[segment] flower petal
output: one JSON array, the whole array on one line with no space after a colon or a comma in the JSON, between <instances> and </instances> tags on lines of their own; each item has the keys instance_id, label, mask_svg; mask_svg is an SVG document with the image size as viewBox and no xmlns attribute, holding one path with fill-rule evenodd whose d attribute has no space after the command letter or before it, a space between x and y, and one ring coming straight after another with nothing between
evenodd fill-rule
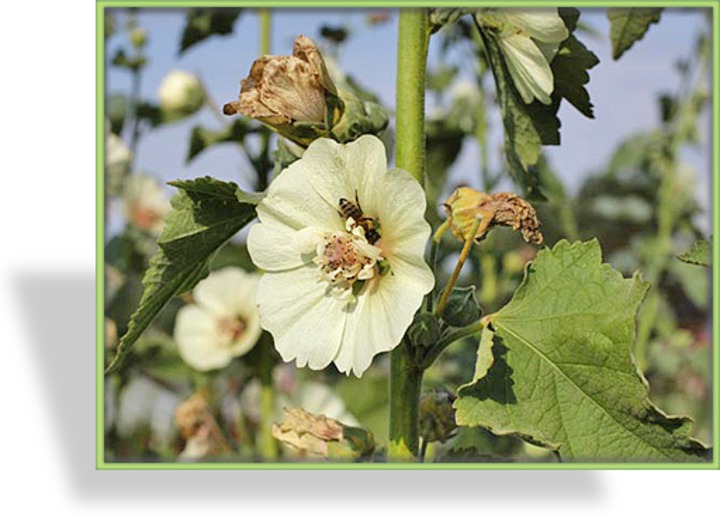
<instances>
[{"instance_id":1,"label":"flower petal","mask_svg":"<svg viewBox=\"0 0 720 515\"><path fill-rule=\"evenodd\" d=\"M360 295L354 310L349 313L340 351L335 359L336 365L340 371L348 374L353 373L358 377L369 367L375 355L392 350L400 343L405 332L411 323L415 314L422 302L425 293L405 275L396 272L395 275L387 275L376 282L375 288Z\"/></svg>"},{"instance_id":2,"label":"flower petal","mask_svg":"<svg viewBox=\"0 0 720 515\"><path fill-rule=\"evenodd\" d=\"M551 103L550 95L554 87L554 83L552 71L543 54L534 42L527 36L516 34L498 40L506 60L513 82L525 103L531 103L534 98L547 105Z\"/></svg>"},{"instance_id":3,"label":"flower petal","mask_svg":"<svg viewBox=\"0 0 720 515\"><path fill-rule=\"evenodd\" d=\"M296 359L298 368L308 365L312 370L321 370L331 363L337 352L341 342L346 318L345 303L332 296L327 294L327 283L320 280L317 267L309 266L289 271L265 274L260 280L257 298L262 326L272 334L275 340L275 346L285 362Z\"/></svg>"},{"instance_id":4,"label":"flower petal","mask_svg":"<svg viewBox=\"0 0 720 515\"><path fill-rule=\"evenodd\" d=\"M302 158L306 163L305 171L308 180L317 194L337 210L342 197L355 203L356 196L365 215L371 217L377 216L377 207L374 200L378 197L378 185L385 173L387 163L384 145L377 137L365 135L344 146L329 139L319 139L309 146Z\"/></svg>"},{"instance_id":5,"label":"flower petal","mask_svg":"<svg viewBox=\"0 0 720 515\"><path fill-rule=\"evenodd\" d=\"M377 195L378 218L381 224L382 236L379 246L392 265L394 258L398 257L420 265L425 248L430 236L431 230L430 225L423 219L426 207L426 198L421 186L408 172L400 169L395 169L386 172L379 185L379 191L383 191L383 195Z\"/></svg>"},{"instance_id":6,"label":"flower petal","mask_svg":"<svg viewBox=\"0 0 720 515\"><path fill-rule=\"evenodd\" d=\"M204 371L226 367L232 358L225 347L220 344L217 326L217 321L214 316L198 306L190 305L184 307L179 310L176 318L174 335L177 342L180 354L184 361L197 370Z\"/></svg>"},{"instance_id":7,"label":"flower petal","mask_svg":"<svg viewBox=\"0 0 720 515\"><path fill-rule=\"evenodd\" d=\"M254 299L258 276L249 274L240 268L229 267L215 271L205 279L199 282L193 291L193 298L201 306L216 315L233 317L246 312L248 308L254 306Z\"/></svg>"},{"instance_id":8,"label":"flower petal","mask_svg":"<svg viewBox=\"0 0 720 515\"><path fill-rule=\"evenodd\" d=\"M265 271L282 271L291 270L311 263L316 254L316 246L323 236L322 232L315 227L307 227L300 230L296 230L276 222L268 222L253 225L250 229L247 241L248 249L254 264Z\"/></svg>"},{"instance_id":9,"label":"flower petal","mask_svg":"<svg viewBox=\"0 0 720 515\"><path fill-rule=\"evenodd\" d=\"M266 195L257 208L258 218L263 223L275 223L299 230L305 227L315 227L333 230L340 230L344 227L337 210L337 203L331 205L325 201L308 184L309 167L323 166L322 162L307 162L304 155L303 158L293 163L280 174L270 185ZM310 148L305 151L306 155Z\"/></svg>"},{"instance_id":10,"label":"flower petal","mask_svg":"<svg viewBox=\"0 0 720 515\"><path fill-rule=\"evenodd\" d=\"M569 33L561 17L559 16L557 8L546 8L544 9L525 9L521 10L509 9L503 9L508 23L520 29L527 35L539 41L559 43L568 37Z\"/></svg>"}]
</instances>

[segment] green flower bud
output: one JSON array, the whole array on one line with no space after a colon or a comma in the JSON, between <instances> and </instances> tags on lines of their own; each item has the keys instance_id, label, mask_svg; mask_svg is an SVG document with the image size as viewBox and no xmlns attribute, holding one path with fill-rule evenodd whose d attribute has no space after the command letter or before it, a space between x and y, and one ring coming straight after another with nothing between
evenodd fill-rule
<instances>
[{"instance_id":1,"label":"green flower bud","mask_svg":"<svg viewBox=\"0 0 720 515\"><path fill-rule=\"evenodd\" d=\"M424 441L431 442L438 441L443 442L455 435L457 428L454 410L452 405L456 397L446 391L440 390L438 391L430 391L423 393L420 400L419 425L419 434Z\"/></svg>"},{"instance_id":2,"label":"green flower bud","mask_svg":"<svg viewBox=\"0 0 720 515\"><path fill-rule=\"evenodd\" d=\"M441 331L438 319L433 314L420 312L416 314L413 322L407 331L407 335L412 345L422 347L429 347L438 342L441 336Z\"/></svg>"},{"instance_id":3,"label":"green flower bud","mask_svg":"<svg viewBox=\"0 0 720 515\"><path fill-rule=\"evenodd\" d=\"M454 287L448 298L447 304L442 314L442 319L450 325L458 327L466 326L478 320L481 315L481 309L476 299L475 292L475 286L467 287Z\"/></svg>"},{"instance_id":4,"label":"green flower bud","mask_svg":"<svg viewBox=\"0 0 720 515\"><path fill-rule=\"evenodd\" d=\"M144 48L147 43L147 31L143 29L138 28L134 28L130 33L130 39L131 43L135 48L139 49Z\"/></svg>"},{"instance_id":5,"label":"green flower bud","mask_svg":"<svg viewBox=\"0 0 720 515\"><path fill-rule=\"evenodd\" d=\"M341 98L345 107L344 113L332 130L332 133L338 141L345 143L355 140L364 134L372 134L379 135L386 129L389 122L389 118L385 109L375 102L362 100L347 90L339 90Z\"/></svg>"}]
</instances>

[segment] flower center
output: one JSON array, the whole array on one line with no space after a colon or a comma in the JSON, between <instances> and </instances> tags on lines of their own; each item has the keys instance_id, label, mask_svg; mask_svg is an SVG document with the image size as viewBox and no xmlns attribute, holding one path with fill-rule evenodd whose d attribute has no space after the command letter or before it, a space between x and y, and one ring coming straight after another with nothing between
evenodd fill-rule
<instances>
[{"instance_id":1,"label":"flower center","mask_svg":"<svg viewBox=\"0 0 720 515\"><path fill-rule=\"evenodd\" d=\"M344 294L349 291L356 293L363 282L374 278L380 271L380 266L386 261L381 255L381 249L368 242L363 227L356 225L353 219L349 217L347 225L348 232L342 231L327 234L318 244L316 250L317 255L313 260L319 267L321 275L338 293Z\"/></svg>"},{"instance_id":2,"label":"flower center","mask_svg":"<svg viewBox=\"0 0 720 515\"><path fill-rule=\"evenodd\" d=\"M221 318L218 322L218 328L224 340L228 345L233 343L239 339L245 331L246 325L244 318L238 316L234 318L227 317Z\"/></svg>"},{"instance_id":3,"label":"flower center","mask_svg":"<svg viewBox=\"0 0 720 515\"><path fill-rule=\"evenodd\" d=\"M155 210L150 208L139 206L141 205L136 205L131 208L131 216L135 225L143 229L149 230L159 221L162 219L162 215Z\"/></svg>"}]
</instances>

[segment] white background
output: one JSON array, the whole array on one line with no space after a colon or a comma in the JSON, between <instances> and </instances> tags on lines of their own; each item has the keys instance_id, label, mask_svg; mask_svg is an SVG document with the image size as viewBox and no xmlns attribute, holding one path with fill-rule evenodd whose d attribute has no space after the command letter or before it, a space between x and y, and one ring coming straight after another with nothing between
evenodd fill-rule
<instances>
[{"instance_id":1,"label":"white background","mask_svg":"<svg viewBox=\"0 0 720 515\"><path fill-rule=\"evenodd\" d=\"M291 512L382 513L406 507L416 513L508 513L705 513L718 505L719 472L675 471L580 472L426 471L387 472L291 471L182 472L178 471L95 471L94 355L95 143L95 3L85 0L76 2L38 1L5 5L0 33L2 120L2 181L0 207L2 238L0 245L0 392L0 463L4 472L1 491L5 513L43 512L68 513L148 513L166 509L178 513L212 513L218 509L272 513L283 508Z\"/></svg>"}]
</instances>

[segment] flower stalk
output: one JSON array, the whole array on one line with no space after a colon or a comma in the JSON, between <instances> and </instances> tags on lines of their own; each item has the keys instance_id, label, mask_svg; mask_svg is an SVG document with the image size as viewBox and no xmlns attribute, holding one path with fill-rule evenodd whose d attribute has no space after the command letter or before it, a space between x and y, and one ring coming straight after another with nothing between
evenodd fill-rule
<instances>
[{"instance_id":1,"label":"flower stalk","mask_svg":"<svg viewBox=\"0 0 720 515\"><path fill-rule=\"evenodd\" d=\"M450 294L457 280L474 242L473 238L470 236L466 238L457 263L442 295L438 303L436 313L439 318L441 316L446 306ZM470 232L471 235L476 233L481 223L481 219L477 218L474 223Z\"/></svg>"},{"instance_id":2,"label":"flower stalk","mask_svg":"<svg viewBox=\"0 0 720 515\"><path fill-rule=\"evenodd\" d=\"M257 189L261 191L265 190L268 186L270 170L272 168L270 156L270 141L271 133L267 128L263 128L260 133L261 141L261 146L260 161L262 169L258 171ZM269 55L271 51L272 20L270 9L264 8L258 10L259 21L260 25L260 55Z\"/></svg>"},{"instance_id":3,"label":"flower stalk","mask_svg":"<svg viewBox=\"0 0 720 515\"><path fill-rule=\"evenodd\" d=\"M273 368L274 368L272 343L267 333L260 343L260 354L259 373L261 384L261 425L258 442L258 449L262 458L266 461L274 461L279 453L276 442L272 435L272 428L275 406L275 396L273 380ZM267 188L269 175L271 167L269 158L270 140L270 130L262 130L261 135L261 150L260 167L258 171L258 190L262 191ZM268 8L258 9L260 28L260 55L269 55L271 51L271 33L272 27L271 13Z\"/></svg>"},{"instance_id":4,"label":"flower stalk","mask_svg":"<svg viewBox=\"0 0 720 515\"><path fill-rule=\"evenodd\" d=\"M397 140L396 165L407 171L422 185L424 181L425 162L424 106L426 62L429 39L428 11L423 9L409 9L400 11L399 20L396 114ZM419 398L422 384L423 370L413 362L406 345L400 345L391 353L390 398L390 444L387 458L391 461L413 461L419 452L418 426Z\"/></svg>"},{"instance_id":5,"label":"flower stalk","mask_svg":"<svg viewBox=\"0 0 720 515\"><path fill-rule=\"evenodd\" d=\"M259 377L261 384L261 392L260 396L261 412L260 430L258 434L257 450L264 461L273 461L277 458L278 450L276 442L272 435L272 429L275 406L275 396L273 380L273 370L274 366L272 352L272 342L267 332L260 342L260 348Z\"/></svg>"}]
</instances>

